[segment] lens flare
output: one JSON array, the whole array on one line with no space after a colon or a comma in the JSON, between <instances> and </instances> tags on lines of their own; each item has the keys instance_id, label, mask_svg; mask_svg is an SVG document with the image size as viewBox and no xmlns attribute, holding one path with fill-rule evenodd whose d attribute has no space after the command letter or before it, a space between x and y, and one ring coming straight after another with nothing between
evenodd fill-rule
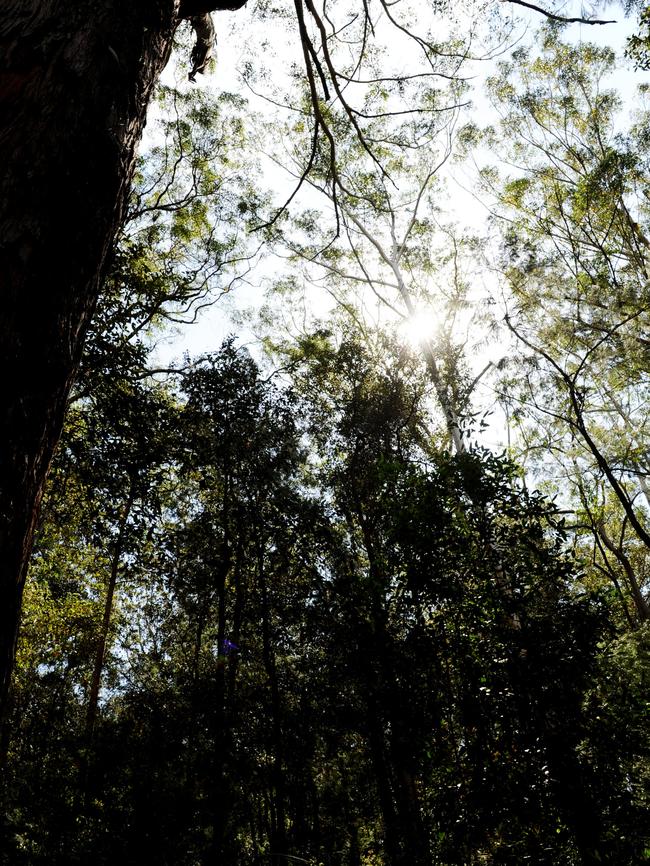
<instances>
[{"instance_id":1,"label":"lens flare","mask_svg":"<svg viewBox=\"0 0 650 866\"><path fill-rule=\"evenodd\" d=\"M403 340L416 350L421 347L424 341L433 338L439 325L438 318L431 308L423 308L417 310L402 323L399 329Z\"/></svg>"}]
</instances>

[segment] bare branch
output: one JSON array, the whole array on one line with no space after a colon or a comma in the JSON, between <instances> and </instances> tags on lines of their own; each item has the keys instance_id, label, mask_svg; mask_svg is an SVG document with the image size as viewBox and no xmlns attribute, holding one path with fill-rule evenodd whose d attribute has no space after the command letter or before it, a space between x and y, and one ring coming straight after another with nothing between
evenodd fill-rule
<instances>
[{"instance_id":1,"label":"bare branch","mask_svg":"<svg viewBox=\"0 0 650 866\"><path fill-rule=\"evenodd\" d=\"M578 23L590 25L603 25L616 23L616 20L610 20L592 19L581 17L567 17L558 15L547 10L535 4L530 3L525 0L501 0L501 2L507 2L527 8L537 12L552 20L564 23Z\"/></svg>"},{"instance_id":2,"label":"bare branch","mask_svg":"<svg viewBox=\"0 0 650 866\"><path fill-rule=\"evenodd\" d=\"M567 419L574 429L579 432L608 481L637 535L646 547L650 548L650 533L646 530L637 516L627 491L615 476L609 462L603 454L587 429L581 404L574 380L547 352L532 343L519 332L512 323L507 313L504 319L507 326L515 336L531 350L546 360L558 374L566 385L571 405L575 419Z\"/></svg>"}]
</instances>

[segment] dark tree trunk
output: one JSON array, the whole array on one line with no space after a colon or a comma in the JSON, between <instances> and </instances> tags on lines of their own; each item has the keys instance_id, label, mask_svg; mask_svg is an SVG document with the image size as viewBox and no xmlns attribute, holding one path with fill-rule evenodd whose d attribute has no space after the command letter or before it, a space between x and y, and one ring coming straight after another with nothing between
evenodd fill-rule
<instances>
[{"instance_id":1,"label":"dark tree trunk","mask_svg":"<svg viewBox=\"0 0 650 866\"><path fill-rule=\"evenodd\" d=\"M4 704L12 668L23 587L35 520L47 469L60 432L67 395L77 367L85 332L96 300L106 260L121 219L132 171L135 147L141 135L152 86L168 58L177 15L174 1L137 3L115 0L82 0L73 4L58 0L10 0L0 23L0 160L3 169L0 178L0 355L4 384L0 410L0 699Z\"/></svg>"},{"instance_id":2,"label":"dark tree trunk","mask_svg":"<svg viewBox=\"0 0 650 866\"><path fill-rule=\"evenodd\" d=\"M189 12L176 0L5 0L0 25L0 363L3 385L0 407L0 712L4 712L14 657L23 588L37 512L47 470L60 433L67 396L75 375L87 326L93 310L110 250L120 224L132 174L135 148L142 132L153 87L170 54L173 33L182 16L207 11L194 6L227 7L229 3L197 2Z\"/></svg>"},{"instance_id":3,"label":"dark tree trunk","mask_svg":"<svg viewBox=\"0 0 650 866\"><path fill-rule=\"evenodd\" d=\"M284 747L281 718L282 714L282 700L278 681L276 661L271 632L271 611L265 570L264 555L260 534L258 534L257 556L258 560L257 574L262 602L262 630L264 666L268 680L271 702L271 738L274 755L271 770L271 783L273 794L274 808L271 813L274 819L271 823L269 838L270 852L270 863L274 866L280 866L287 858L286 815L286 799L284 761Z\"/></svg>"}]
</instances>

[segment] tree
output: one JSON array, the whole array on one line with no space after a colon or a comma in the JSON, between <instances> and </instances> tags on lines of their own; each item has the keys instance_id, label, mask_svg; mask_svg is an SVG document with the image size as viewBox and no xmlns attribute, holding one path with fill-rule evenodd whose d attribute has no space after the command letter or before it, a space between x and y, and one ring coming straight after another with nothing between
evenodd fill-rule
<instances>
[{"instance_id":1,"label":"tree","mask_svg":"<svg viewBox=\"0 0 650 866\"><path fill-rule=\"evenodd\" d=\"M573 495L583 539L590 538L596 565L607 573L641 622L650 616L642 582L650 547L647 442L648 356L648 210L644 184L647 173L648 116L641 103L630 127L621 131L621 97L606 84L614 68L614 52L586 43L576 48L562 41L553 29L543 31L540 52L523 49L490 82L490 94L502 118L498 128L488 133L489 144L502 150L517 173L499 181L488 169L484 182L498 195L495 212L502 239L502 265L508 292L506 323L520 346L500 380L508 412L521 433L522 449L531 465L558 473Z\"/></svg>"},{"instance_id":2,"label":"tree","mask_svg":"<svg viewBox=\"0 0 650 866\"><path fill-rule=\"evenodd\" d=\"M492 364L473 372L468 359L475 355L471 332L480 318L480 305L471 290L470 261L475 248L474 237L459 237L454 226L446 226L437 201L444 196L444 185L436 176L451 153L454 121L462 88L456 87L438 102L439 121L428 119L426 141L419 145L414 134L409 152L390 160L390 177L383 176L361 147L350 141L337 166L342 186L333 199L325 178L314 169L309 181L310 189L321 194L310 207L272 231L272 242L284 257L288 251L288 262L269 297L269 305L259 323L266 328L268 346L277 340L278 325L290 302L298 299L320 293L328 294L339 318L348 319L350 328L371 341L373 329L379 327L400 335L401 341L417 345L427 368L449 447L458 453L469 448L473 418L471 404L474 389ZM405 142L413 132L410 122L389 132L389 127L378 121L372 130L375 138L404 137ZM337 213L340 236L331 238L331 228L335 221L332 211ZM274 299L282 301L278 316L272 318Z\"/></svg>"},{"instance_id":3,"label":"tree","mask_svg":"<svg viewBox=\"0 0 650 866\"><path fill-rule=\"evenodd\" d=\"M80 4L64 9L55 1L13 0L5 10L0 36L0 99L5 120L0 133L0 156L2 163L0 265L3 311L0 327L1 359L7 382L0 417L1 462L0 467L0 707L4 707L12 666L28 557L45 476L61 429L64 410L113 243L123 216L133 170L135 150L142 132L153 87L170 54L174 32L183 19L202 17L214 10L241 7L246 0L151 0L131 6L116 0ZM314 148L321 133L335 149L335 141L320 100L317 81L328 98L328 81L361 139L361 113L343 93L347 72L335 67L331 50L334 43L346 44L348 24L338 28L326 11L321 15L310 0L296 0L295 11L315 119L313 129ZM426 69L435 50L435 38L428 27L424 36L415 31L411 9L402 18L383 0L379 6L394 32L413 40ZM358 17L356 76L375 30L367 3ZM398 75L377 78L396 93L404 82ZM206 28L194 27L200 39Z\"/></svg>"},{"instance_id":4,"label":"tree","mask_svg":"<svg viewBox=\"0 0 650 866\"><path fill-rule=\"evenodd\" d=\"M131 5L105 0L101 4L87 2L63 9L60 3L14 0L5 11L0 37L0 98L5 119L0 134L0 157L4 166L0 196L0 287L3 300L0 342L6 385L0 416L0 705L4 708L13 662L23 588L34 527L46 473L60 432L65 407L114 240L122 220L134 167L135 148L140 140L153 87L170 54L174 32L182 19L211 10L243 5L243 0L198 3L163 0Z\"/></svg>"},{"instance_id":5,"label":"tree","mask_svg":"<svg viewBox=\"0 0 650 866\"><path fill-rule=\"evenodd\" d=\"M535 862L564 866L595 862L631 866L641 861L645 823L647 634L637 631L598 657L594 641L608 636L599 601L583 591L566 548L562 516L541 495L526 491L513 464L477 451L452 456L435 446L426 371L413 352L397 352L384 334L373 343L322 331L291 347L290 389L266 374L231 340L216 353L189 366L177 390L122 375L124 355L118 352L112 385L105 364L68 420L43 512L26 600L4 788L1 862L16 864L178 864L302 860L334 866ZM103 590L118 544L122 555L92 742L86 737L88 705L105 597ZM120 526L131 473L139 479L139 494L121 541Z\"/></svg>"}]
</instances>

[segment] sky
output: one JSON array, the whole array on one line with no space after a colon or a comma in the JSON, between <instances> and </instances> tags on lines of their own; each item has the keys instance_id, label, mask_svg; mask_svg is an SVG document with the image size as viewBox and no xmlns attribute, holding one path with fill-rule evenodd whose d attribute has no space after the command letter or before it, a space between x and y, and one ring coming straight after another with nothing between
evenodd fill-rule
<instances>
[{"instance_id":1,"label":"sky","mask_svg":"<svg viewBox=\"0 0 650 866\"><path fill-rule=\"evenodd\" d=\"M251 62L263 70L254 87L278 100L284 90L290 91L289 78L293 64L300 64L292 18L271 14L261 19L256 16L254 3L239 12L215 13L217 36L216 69L206 76L198 76L196 86L188 83L178 65L177 58L173 58L162 78L167 84L175 80L183 87L207 88L217 92L240 93L248 98L253 110L267 116L276 112L276 108L254 93L245 83L243 73ZM203 310L195 324L179 327L158 341L157 362L165 365L187 353L193 356L216 349L227 335L234 333L255 352L257 339L253 330L241 321L241 311L259 308L263 302L263 286L282 272L283 262L267 257L232 294L220 297L214 305ZM444 206L450 217L472 231L482 232L490 209L475 192L476 183L471 168L449 163L446 171L448 196ZM628 36L635 28L635 18L624 20L621 11L610 6L601 17L620 19L616 24L595 27L579 24L570 25L562 32L565 40L594 42L622 50ZM491 122L493 111L483 91L483 82L495 69L496 59L473 64L472 105L464 110L459 124L470 119L481 126ZM512 15L517 22L509 42L513 45L534 41L536 29L542 21L539 15L517 8ZM262 181L268 188L275 189L279 201L290 182L270 161L262 159ZM642 74L620 70L612 84L625 94L643 80ZM503 345L493 344L485 347L472 359L476 369L482 369L487 360L497 361L503 353ZM493 430L486 443L492 447L502 447L505 443L503 418L493 420ZM325 311L330 301L312 291L310 301L316 310ZM398 50L391 55L391 61L399 66L409 62ZM488 387L481 385L483 403L494 401ZM480 291L487 293L494 291L487 274ZM415 336L406 329L404 338L413 342ZM564 14L581 14L579 10Z\"/></svg>"}]
</instances>

